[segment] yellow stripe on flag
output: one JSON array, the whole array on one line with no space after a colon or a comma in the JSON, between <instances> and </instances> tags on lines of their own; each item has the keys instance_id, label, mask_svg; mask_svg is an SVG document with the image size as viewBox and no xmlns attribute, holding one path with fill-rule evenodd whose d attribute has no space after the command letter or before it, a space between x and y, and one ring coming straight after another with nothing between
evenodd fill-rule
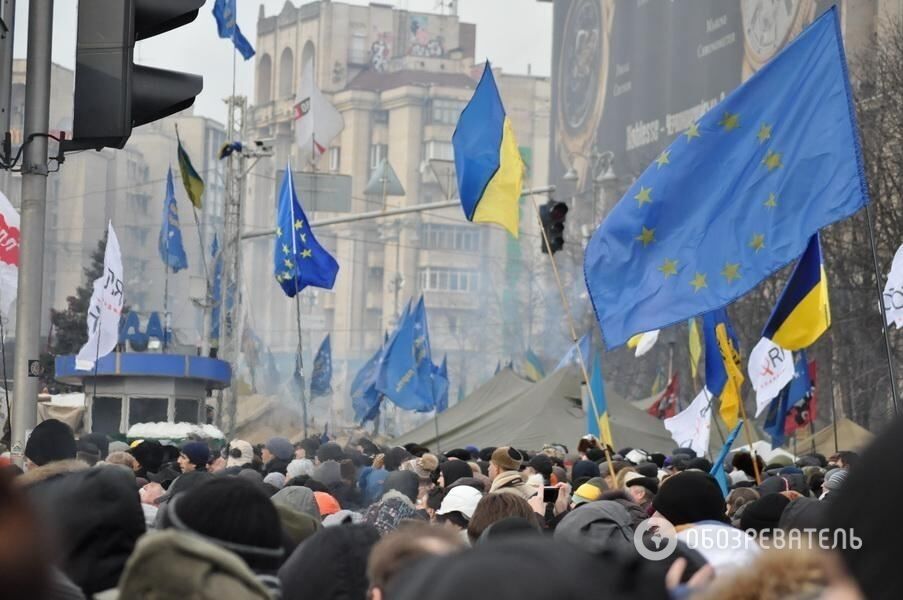
<instances>
[{"instance_id":1,"label":"yellow stripe on flag","mask_svg":"<svg viewBox=\"0 0 903 600\"><path fill-rule=\"evenodd\" d=\"M821 274L819 283L808 292L787 317L776 331L772 339L776 344L786 349L795 350L809 347L830 327L831 321L826 270L821 266Z\"/></svg>"},{"instance_id":2,"label":"yellow stripe on flag","mask_svg":"<svg viewBox=\"0 0 903 600\"><path fill-rule=\"evenodd\" d=\"M600 416L599 415L598 421L600 434L603 443L607 444L613 447L614 445L611 431L609 415L608 415L607 411Z\"/></svg>"},{"instance_id":3,"label":"yellow stripe on flag","mask_svg":"<svg viewBox=\"0 0 903 600\"><path fill-rule=\"evenodd\" d=\"M692 378L695 380L697 376L699 362L702 352L699 330L695 318L691 318L689 321L689 347L690 363Z\"/></svg>"},{"instance_id":4,"label":"yellow stripe on flag","mask_svg":"<svg viewBox=\"0 0 903 600\"><path fill-rule=\"evenodd\" d=\"M524 167L509 118L505 116L502 141L500 149L500 167L488 184L475 210L472 222L486 222L499 224L517 238L519 233L519 200L521 195Z\"/></svg>"},{"instance_id":5,"label":"yellow stripe on flag","mask_svg":"<svg viewBox=\"0 0 903 600\"><path fill-rule=\"evenodd\" d=\"M740 361L738 353L728 339L725 323L719 323L715 330L719 348L727 375L727 380L720 396L721 402L719 412L729 429L733 428L739 420L739 411L741 399L740 392L744 377L739 367Z\"/></svg>"}]
</instances>

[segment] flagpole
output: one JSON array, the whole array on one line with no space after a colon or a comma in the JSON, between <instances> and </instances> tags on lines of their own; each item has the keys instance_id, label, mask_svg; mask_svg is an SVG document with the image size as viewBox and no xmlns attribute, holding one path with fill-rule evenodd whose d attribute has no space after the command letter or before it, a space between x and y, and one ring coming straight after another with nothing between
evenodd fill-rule
<instances>
[{"instance_id":1,"label":"flagpole","mask_svg":"<svg viewBox=\"0 0 903 600\"><path fill-rule=\"evenodd\" d=\"M873 259L876 281L876 288L878 304L878 310L881 317L882 331L883 335L892 396L894 411L895 415L899 415L899 402L892 357L892 351L888 334L887 322L884 309L883 292L875 238L872 220L871 207L870 203L866 203L866 217L868 228L868 233Z\"/></svg>"},{"instance_id":2,"label":"flagpole","mask_svg":"<svg viewBox=\"0 0 903 600\"><path fill-rule=\"evenodd\" d=\"M715 425L723 445L727 444L726 443L726 438L724 434L721 429L720 425L716 417L711 413L715 397L711 395L707 388L704 385L703 391L708 401L708 410L710 414L710 418Z\"/></svg>"},{"instance_id":3,"label":"flagpole","mask_svg":"<svg viewBox=\"0 0 903 600\"><path fill-rule=\"evenodd\" d=\"M442 451L441 448L440 438L439 419L439 413L438 406L435 410L434 420L435 428L436 440L437 451L440 455Z\"/></svg>"},{"instance_id":4,"label":"flagpole","mask_svg":"<svg viewBox=\"0 0 903 600\"><path fill-rule=\"evenodd\" d=\"M586 366L586 360L581 349L570 307L558 270L554 254L545 230L542 226L541 213L534 195L530 195L531 199L540 227L539 227L546 250L550 259L553 272L565 312L572 340L576 346L581 371L585 381L593 410L597 423L600 418L596 401ZM612 482L617 478L614 469L609 444L613 444L613 439L603 440L602 445ZM600 437L602 437L602 429L600 423Z\"/></svg>"},{"instance_id":5,"label":"flagpole","mask_svg":"<svg viewBox=\"0 0 903 600\"><path fill-rule=\"evenodd\" d=\"M300 389L302 409L304 438L308 439L308 410L306 394L305 381L302 350L303 349L302 340L302 328L300 302L300 292L296 292L295 297L296 322L298 339L297 360L297 369L300 379Z\"/></svg>"},{"instance_id":6,"label":"flagpole","mask_svg":"<svg viewBox=\"0 0 903 600\"><path fill-rule=\"evenodd\" d=\"M0 362L2 362L2 373L4 384L4 392L6 407L6 427L11 430L11 409L9 397L9 388L5 355L5 329L3 323L3 316L0 314ZM0 432L0 435L5 435L5 432Z\"/></svg>"},{"instance_id":7,"label":"flagpole","mask_svg":"<svg viewBox=\"0 0 903 600\"><path fill-rule=\"evenodd\" d=\"M168 262L170 254L169 253L169 242L170 238L168 234L168 225L167 228L167 241L166 245L167 255L167 260L164 264L165 273L164 284L164 324L163 347L163 353L166 353L170 328L170 318L168 308L169 267Z\"/></svg>"},{"instance_id":8,"label":"flagpole","mask_svg":"<svg viewBox=\"0 0 903 600\"><path fill-rule=\"evenodd\" d=\"M753 442L752 435L742 396L739 400L739 408L743 422L743 426L750 449L750 453L752 460L755 479L758 486L762 482L757 459L757 454Z\"/></svg>"}]
</instances>

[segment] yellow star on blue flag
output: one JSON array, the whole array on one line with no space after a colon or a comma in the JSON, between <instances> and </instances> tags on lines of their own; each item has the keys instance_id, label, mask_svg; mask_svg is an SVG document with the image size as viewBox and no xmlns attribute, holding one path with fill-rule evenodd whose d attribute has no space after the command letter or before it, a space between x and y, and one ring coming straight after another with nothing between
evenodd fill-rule
<instances>
[{"instance_id":1,"label":"yellow star on blue flag","mask_svg":"<svg viewBox=\"0 0 903 600\"><path fill-rule=\"evenodd\" d=\"M662 155L668 156L666 169L655 160L624 195L592 237L585 253L584 270L587 287L608 348L620 346L637 333L658 329L728 305L803 253L811 237L821 228L852 215L866 204L868 196L836 6L821 16L761 70L693 124L684 135L677 135Z\"/></svg>"},{"instance_id":2,"label":"yellow star on blue flag","mask_svg":"<svg viewBox=\"0 0 903 600\"><path fill-rule=\"evenodd\" d=\"M339 268L337 262L316 240L295 191L291 169L287 165L280 189L277 213L276 242L274 252L274 276L287 296L292 297L309 285L332 290Z\"/></svg>"}]
</instances>

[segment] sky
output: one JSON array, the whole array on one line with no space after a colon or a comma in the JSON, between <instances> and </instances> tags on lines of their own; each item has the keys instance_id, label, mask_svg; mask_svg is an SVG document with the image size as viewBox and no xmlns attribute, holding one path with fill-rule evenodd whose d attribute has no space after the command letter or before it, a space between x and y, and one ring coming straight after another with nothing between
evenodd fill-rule
<instances>
[{"instance_id":1,"label":"sky","mask_svg":"<svg viewBox=\"0 0 903 600\"><path fill-rule=\"evenodd\" d=\"M535 75L549 75L551 59L551 37L552 5L531 0L459 0L459 15L462 21L477 24L477 62L487 58L508 73L526 73L530 64ZM226 109L223 99L232 93L232 54L230 41L218 38L212 12L213 0L208 0L195 21L179 29L137 44L135 62L162 68L204 75L204 89L195 102L195 113L225 121ZM52 57L55 62L69 68L74 66L77 15L77 0L56 0L55 7ZM238 0L238 24L253 45L259 8L263 4L267 15L277 14L287 1L305 5L305 0ZM16 13L14 57L26 58L28 1L18 0ZM235 81L237 93L252 96L253 74L253 58L245 64L239 55ZM430 12L438 12L440 0L381 0L402 9ZM351 4L367 5L366 0L343 0Z\"/></svg>"}]
</instances>

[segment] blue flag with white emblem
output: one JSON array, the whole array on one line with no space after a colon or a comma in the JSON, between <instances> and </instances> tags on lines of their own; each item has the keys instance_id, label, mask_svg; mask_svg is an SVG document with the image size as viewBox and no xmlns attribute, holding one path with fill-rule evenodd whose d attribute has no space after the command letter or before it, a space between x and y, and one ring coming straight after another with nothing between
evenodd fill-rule
<instances>
[{"instance_id":1,"label":"blue flag with white emblem","mask_svg":"<svg viewBox=\"0 0 903 600\"><path fill-rule=\"evenodd\" d=\"M607 345L616 348L635 334L664 327L729 304L804 252L810 237L822 227L849 216L865 205L868 199L856 124L836 8L832 8L805 30L774 59L673 141L636 181L594 234L585 253L584 270L587 287Z\"/></svg>"},{"instance_id":2,"label":"blue flag with white emblem","mask_svg":"<svg viewBox=\"0 0 903 600\"><path fill-rule=\"evenodd\" d=\"M236 21L236 16L237 0L216 0L212 12L217 24L219 38L231 39L236 49L246 61L256 54L251 44L242 33Z\"/></svg>"},{"instance_id":3,"label":"blue flag with white emblem","mask_svg":"<svg viewBox=\"0 0 903 600\"><path fill-rule=\"evenodd\" d=\"M287 296L292 297L309 285L332 290L339 267L337 262L318 242L314 236L295 191L291 169L287 166L282 182L278 199L276 237L274 252L274 275Z\"/></svg>"},{"instance_id":4,"label":"blue flag with white emblem","mask_svg":"<svg viewBox=\"0 0 903 600\"><path fill-rule=\"evenodd\" d=\"M402 409L420 412L428 412L434 408L432 381L432 366L430 355L425 313L422 298L416 308L407 313L399 326L390 339L385 349L375 389Z\"/></svg>"},{"instance_id":5,"label":"blue flag with white emblem","mask_svg":"<svg viewBox=\"0 0 903 600\"><path fill-rule=\"evenodd\" d=\"M448 408L449 383L447 365L447 357L443 357L442 363L438 366L433 365L433 394L435 401L435 409L437 413L441 413Z\"/></svg>"},{"instance_id":6,"label":"blue flag with white emblem","mask_svg":"<svg viewBox=\"0 0 903 600\"><path fill-rule=\"evenodd\" d=\"M323 340L314 359L314 364L311 379L311 399L332 393L331 381L332 373L332 367L330 335L328 333Z\"/></svg>"},{"instance_id":7,"label":"blue flag with white emblem","mask_svg":"<svg viewBox=\"0 0 903 600\"><path fill-rule=\"evenodd\" d=\"M377 351L362 367L355 376L350 389L352 405L356 421L362 424L367 421L373 421L377 419L382 401L382 395L376 390L376 382L380 372L380 368L389 339L388 331L386 332L382 345ZM407 318L410 308L409 303L405 308L402 316L399 320L400 324Z\"/></svg>"},{"instance_id":8,"label":"blue flag with white emblem","mask_svg":"<svg viewBox=\"0 0 903 600\"><path fill-rule=\"evenodd\" d=\"M161 228L158 240L158 249L161 259L168 268L175 272L188 267L187 256L183 245L177 206L174 190L171 167L167 172L166 195L164 204Z\"/></svg>"}]
</instances>

